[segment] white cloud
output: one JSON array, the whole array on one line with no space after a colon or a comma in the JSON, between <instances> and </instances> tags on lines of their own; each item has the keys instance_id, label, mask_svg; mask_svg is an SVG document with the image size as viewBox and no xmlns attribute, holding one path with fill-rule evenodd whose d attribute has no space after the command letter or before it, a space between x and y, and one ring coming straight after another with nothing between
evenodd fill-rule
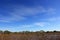
<instances>
[{"instance_id":1,"label":"white cloud","mask_svg":"<svg viewBox=\"0 0 60 40\"><path fill-rule=\"evenodd\" d=\"M46 25L45 23L41 22L40 23L36 23L33 25L41 26L42 27Z\"/></svg>"},{"instance_id":2,"label":"white cloud","mask_svg":"<svg viewBox=\"0 0 60 40\"><path fill-rule=\"evenodd\" d=\"M36 22L38 23L34 23L34 25L42 27L49 25L51 25L49 23L45 22Z\"/></svg>"},{"instance_id":3,"label":"white cloud","mask_svg":"<svg viewBox=\"0 0 60 40\"><path fill-rule=\"evenodd\" d=\"M31 7L26 7L22 6L24 7L20 7L17 9L13 9L16 11L12 13L17 13L17 14L26 16L26 15L30 16L28 15L34 15L43 13L48 14L54 14L56 10L57 9L49 8L47 9L41 6Z\"/></svg>"},{"instance_id":4,"label":"white cloud","mask_svg":"<svg viewBox=\"0 0 60 40\"><path fill-rule=\"evenodd\" d=\"M10 19L6 19L0 20L0 22L8 22L19 21L20 20L21 22L22 18L21 20L16 18L8 18Z\"/></svg>"},{"instance_id":5,"label":"white cloud","mask_svg":"<svg viewBox=\"0 0 60 40\"><path fill-rule=\"evenodd\" d=\"M43 22L35 22L37 23L28 24L17 26L23 28L34 27L43 27L51 25L49 24L51 23Z\"/></svg>"},{"instance_id":6,"label":"white cloud","mask_svg":"<svg viewBox=\"0 0 60 40\"><path fill-rule=\"evenodd\" d=\"M50 8L47 10L48 15L52 14L56 14L56 9Z\"/></svg>"},{"instance_id":7,"label":"white cloud","mask_svg":"<svg viewBox=\"0 0 60 40\"><path fill-rule=\"evenodd\" d=\"M58 16L59 17L54 17L46 19L46 20L51 21L60 21L60 17Z\"/></svg>"},{"instance_id":8,"label":"white cloud","mask_svg":"<svg viewBox=\"0 0 60 40\"><path fill-rule=\"evenodd\" d=\"M15 6L15 8L11 9L14 11L12 12L7 13L11 16L7 17L9 16L5 17L3 17L1 16L0 18L4 18L1 20L0 21L1 22L9 22L18 21L25 20L27 18L23 16L36 16L36 14L41 14L42 13L49 14L47 13L52 14L53 14L55 10L56 9L50 8L47 9L41 6L31 7L19 6Z\"/></svg>"},{"instance_id":9,"label":"white cloud","mask_svg":"<svg viewBox=\"0 0 60 40\"><path fill-rule=\"evenodd\" d=\"M11 14L11 16L9 17L4 17L0 18L1 19L0 22L8 22L19 21L27 19L26 18L18 15L16 14Z\"/></svg>"},{"instance_id":10,"label":"white cloud","mask_svg":"<svg viewBox=\"0 0 60 40\"><path fill-rule=\"evenodd\" d=\"M21 28L32 27L34 25L28 25L24 24L26 25L21 25Z\"/></svg>"}]
</instances>

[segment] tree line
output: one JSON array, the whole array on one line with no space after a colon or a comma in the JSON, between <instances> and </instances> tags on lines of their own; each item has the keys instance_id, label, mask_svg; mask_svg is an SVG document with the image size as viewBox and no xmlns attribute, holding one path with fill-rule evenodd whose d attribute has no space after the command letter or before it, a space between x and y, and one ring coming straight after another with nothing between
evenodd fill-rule
<instances>
[{"instance_id":1,"label":"tree line","mask_svg":"<svg viewBox=\"0 0 60 40\"><path fill-rule=\"evenodd\" d=\"M8 34L13 33L32 33L34 31L27 31L17 32L13 32L6 30L4 31L0 30L0 33ZM38 31L35 32L41 32L39 33L46 32L46 33L53 32L60 32L60 31L55 31L57 30L51 31L47 31L42 30Z\"/></svg>"}]
</instances>

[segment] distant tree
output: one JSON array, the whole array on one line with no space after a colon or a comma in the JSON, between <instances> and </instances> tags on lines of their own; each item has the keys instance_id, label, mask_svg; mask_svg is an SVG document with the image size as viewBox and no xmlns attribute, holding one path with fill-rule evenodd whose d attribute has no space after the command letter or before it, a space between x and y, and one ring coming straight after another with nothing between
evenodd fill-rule
<instances>
[{"instance_id":1,"label":"distant tree","mask_svg":"<svg viewBox=\"0 0 60 40\"><path fill-rule=\"evenodd\" d=\"M40 30L40 32L46 32L44 30Z\"/></svg>"},{"instance_id":2,"label":"distant tree","mask_svg":"<svg viewBox=\"0 0 60 40\"><path fill-rule=\"evenodd\" d=\"M48 34L50 31L47 31Z\"/></svg>"},{"instance_id":3,"label":"distant tree","mask_svg":"<svg viewBox=\"0 0 60 40\"><path fill-rule=\"evenodd\" d=\"M0 29L0 33L3 33L2 29L1 31Z\"/></svg>"},{"instance_id":4,"label":"distant tree","mask_svg":"<svg viewBox=\"0 0 60 40\"><path fill-rule=\"evenodd\" d=\"M54 31L47 31L47 33L52 32Z\"/></svg>"},{"instance_id":5,"label":"distant tree","mask_svg":"<svg viewBox=\"0 0 60 40\"><path fill-rule=\"evenodd\" d=\"M53 32L57 32L55 29Z\"/></svg>"},{"instance_id":6,"label":"distant tree","mask_svg":"<svg viewBox=\"0 0 60 40\"><path fill-rule=\"evenodd\" d=\"M29 33L31 31L23 31L23 33Z\"/></svg>"},{"instance_id":7,"label":"distant tree","mask_svg":"<svg viewBox=\"0 0 60 40\"><path fill-rule=\"evenodd\" d=\"M4 34L10 34L11 32L7 30L6 31L5 29Z\"/></svg>"},{"instance_id":8,"label":"distant tree","mask_svg":"<svg viewBox=\"0 0 60 40\"><path fill-rule=\"evenodd\" d=\"M12 32L16 34L20 32Z\"/></svg>"}]
</instances>

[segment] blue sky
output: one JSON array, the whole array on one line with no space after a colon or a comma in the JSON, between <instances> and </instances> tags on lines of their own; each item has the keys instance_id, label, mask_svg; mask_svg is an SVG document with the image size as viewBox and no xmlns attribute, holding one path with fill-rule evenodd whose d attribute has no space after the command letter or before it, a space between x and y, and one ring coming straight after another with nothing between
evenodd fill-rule
<instances>
[{"instance_id":1,"label":"blue sky","mask_svg":"<svg viewBox=\"0 0 60 40\"><path fill-rule=\"evenodd\" d=\"M54 30L58 30L59 32L60 28L60 0L0 0L0 30L4 30L15 31L33 31L46 30L44 31L50 30L48 31Z\"/></svg>"}]
</instances>

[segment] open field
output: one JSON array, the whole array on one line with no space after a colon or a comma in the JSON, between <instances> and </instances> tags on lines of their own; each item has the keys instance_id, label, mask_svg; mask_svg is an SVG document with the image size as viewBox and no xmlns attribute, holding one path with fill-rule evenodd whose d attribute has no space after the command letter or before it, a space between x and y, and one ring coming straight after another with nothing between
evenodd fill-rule
<instances>
[{"instance_id":1,"label":"open field","mask_svg":"<svg viewBox=\"0 0 60 40\"><path fill-rule=\"evenodd\" d=\"M60 40L60 32L47 32L49 33L45 32L42 33L38 32L32 32L28 33L16 33L4 34L0 34L0 40Z\"/></svg>"}]
</instances>

